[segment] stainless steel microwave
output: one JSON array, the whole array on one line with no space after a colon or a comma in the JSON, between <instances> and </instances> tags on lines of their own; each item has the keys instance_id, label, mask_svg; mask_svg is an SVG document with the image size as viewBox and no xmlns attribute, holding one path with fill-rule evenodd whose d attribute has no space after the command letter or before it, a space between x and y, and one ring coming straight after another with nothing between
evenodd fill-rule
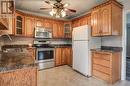
<instances>
[{"instance_id":1,"label":"stainless steel microwave","mask_svg":"<svg viewBox=\"0 0 130 86\"><path fill-rule=\"evenodd\" d=\"M52 30L47 28L40 27L36 27L35 30L35 38L52 38Z\"/></svg>"}]
</instances>

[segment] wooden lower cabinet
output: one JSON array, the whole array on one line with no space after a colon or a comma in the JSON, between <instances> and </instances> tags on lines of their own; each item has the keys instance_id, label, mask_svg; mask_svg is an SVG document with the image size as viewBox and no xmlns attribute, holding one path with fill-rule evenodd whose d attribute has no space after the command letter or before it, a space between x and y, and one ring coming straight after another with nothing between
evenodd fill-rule
<instances>
[{"instance_id":1,"label":"wooden lower cabinet","mask_svg":"<svg viewBox=\"0 0 130 86\"><path fill-rule=\"evenodd\" d=\"M70 47L66 47L62 48L56 48L55 51L55 66L68 65L70 65L71 67L72 63L72 48Z\"/></svg>"},{"instance_id":2,"label":"wooden lower cabinet","mask_svg":"<svg viewBox=\"0 0 130 86\"><path fill-rule=\"evenodd\" d=\"M25 67L27 68L18 69L6 72L0 72L0 86L37 86L37 81L38 71L36 67Z\"/></svg>"},{"instance_id":3,"label":"wooden lower cabinet","mask_svg":"<svg viewBox=\"0 0 130 86\"><path fill-rule=\"evenodd\" d=\"M92 75L96 77L104 80L108 82L109 83L113 84L118 81L120 80L120 74L121 76L120 71L120 62L121 64L120 58L121 60L120 56L121 56L120 52L111 52L97 51L93 51L92 54Z\"/></svg>"},{"instance_id":4,"label":"wooden lower cabinet","mask_svg":"<svg viewBox=\"0 0 130 86\"><path fill-rule=\"evenodd\" d=\"M55 51L55 66L59 66L62 65L62 48L56 48Z\"/></svg>"}]
</instances>

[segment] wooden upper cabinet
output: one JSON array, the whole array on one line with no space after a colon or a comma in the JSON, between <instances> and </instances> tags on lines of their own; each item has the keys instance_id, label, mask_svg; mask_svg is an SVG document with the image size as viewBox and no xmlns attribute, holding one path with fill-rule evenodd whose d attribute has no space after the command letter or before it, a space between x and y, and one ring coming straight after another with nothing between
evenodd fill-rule
<instances>
[{"instance_id":1,"label":"wooden upper cabinet","mask_svg":"<svg viewBox=\"0 0 130 86\"><path fill-rule=\"evenodd\" d=\"M80 26L80 22L79 19L76 19L72 21L72 24L73 28Z\"/></svg>"},{"instance_id":2,"label":"wooden upper cabinet","mask_svg":"<svg viewBox=\"0 0 130 86\"><path fill-rule=\"evenodd\" d=\"M88 16L87 17L87 24L91 26L91 15L90 15Z\"/></svg>"},{"instance_id":3,"label":"wooden upper cabinet","mask_svg":"<svg viewBox=\"0 0 130 86\"><path fill-rule=\"evenodd\" d=\"M14 18L6 18L7 20L6 20L9 23L7 24L7 30L3 30L3 28L2 27L0 27L1 28L0 31L1 33L12 34L14 35ZM0 21L0 22L2 22ZM0 19L1 20L1 19ZM2 30L1 30L2 29Z\"/></svg>"},{"instance_id":4,"label":"wooden upper cabinet","mask_svg":"<svg viewBox=\"0 0 130 86\"><path fill-rule=\"evenodd\" d=\"M43 19L35 18L35 27L43 27Z\"/></svg>"},{"instance_id":5,"label":"wooden upper cabinet","mask_svg":"<svg viewBox=\"0 0 130 86\"><path fill-rule=\"evenodd\" d=\"M43 27L47 28L52 29L53 25L53 20L45 19L43 21Z\"/></svg>"},{"instance_id":6,"label":"wooden upper cabinet","mask_svg":"<svg viewBox=\"0 0 130 86\"><path fill-rule=\"evenodd\" d=\"M72 22L64 22L64 38L72 38Z\"/></svg>"},{"instance_id":7,"label":"wooden upper cabinet","mask_svg":"<svg viewBox=\"0 0 130 86\"><path fill-rule=\"evenodd\" d=\"M72 20L72 25L73 29L75 27L77 27L85 25L91 25L91 16L92 15L88 14L87 15L80 17L76 19Z\"/></svg>"},{"instance_id":8,"label":"wooden upper cabinet","mask_svg":"<svg viewBox=\"0 0 130 86\"><path fill-rule=\"evenodd\" d=\"M122 31L122 5L117 2L114 0L109 0L109 1L101 5L100 4L98 8L98 5L95 9L94 7L91 14L91 18L92 32L92 36L108 36L117 35L121 35Z\"/></svg>"},{"instance_id":9,"label":"wooden upper cabinet","mask_svg":"<svg viewBox=\"0 0 130 86\"><path fill-rule=\"evenodd\" d=\"M16 13L15 16L15 35L23 35L21 36L25 35L25 29L24 24L25 24L24 20L25 20L24 16L22 14Z\"/></svg>"},{"instance_id":10,"label":"wooden upper cabinet","mask_svg":"<svg viewBox=\"0 0 130 86\"><path fill-rule=\"evenodd\" d=\"M54 21L53 24L53 38L64 38L64 23L59 21Z\"/></svg>"},{"instance_id":11,"label":"wooden upper cabinet","mask_svg":"<svg viewBox=\"0 0 130 86\"><path fill-rule=\"evenodd\" d=\"M58 25L56 21L54 21L53 24L53 38L58 38L58 34L57 33L58 29Z\"/></svg>"},{"instance_id":12,"label":"wooden upper cabinet","mask_svg":"<svg viewBox=\"0 0 130 86\"><path fill-rule=\"evenodd\" d=\"M32 17L25 17L25 32L26 36L33 37L34 33L35 23L35 19Z\"/></svg>"},{"instance_id":13,"label":"wooden upper cabinet","mask_svg":"<svg viewBox=\"0 0 130 86\"><path fill-rule=\"evenodd\" d=\"M111 26L111 5L107 5L105 6L100 9L100 13L101 25L100 25L102 30L102 34L103 36L107 35L111 35L112 31Z\"/></svg>"},{"instance_id":14,"label":"wooden upper cabinet","mask_svg":"<svg viewBox=\"0 0 130 86\"><path fill-rule=\"evenodd\" d=\"M88 24L88 17L84 17L80 19L80 24L81 26L84 25Z\"/></svg>"},{"instance_id":15,"label":"wooden upper cabinet","mask_svg":"<svg viewBox=\"0 0 130 86\"><path fill-rule=\"evenodd\" d=\"M92 32L92 36L100 36L101 34L100 21L100 9L94 9L91 14L91 18Z\"/></svg>"},{"instance_id":16,"label":"wooden upper cabinet","mask_svg":"<svg viewBox=\"0 0 130 86\"><path fill-rule=\"evenodd\" d=\"M64 22L58 22L58 38L64 38Z\"/></svg>"}]
</instances>

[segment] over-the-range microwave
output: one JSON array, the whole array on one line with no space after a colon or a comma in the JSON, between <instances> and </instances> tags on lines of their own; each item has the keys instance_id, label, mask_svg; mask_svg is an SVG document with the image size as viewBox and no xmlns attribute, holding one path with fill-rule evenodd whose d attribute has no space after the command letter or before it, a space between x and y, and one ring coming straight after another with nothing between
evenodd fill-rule
<instances>
[{"instance_id":1,"label":"over-the-range microwave","mask_svg":"<svg viewBox=\"0 0 130 86\"><path fill-rule=\"evenodd\" d=\"M47 28L41 27L36 27L35 30L35 38L52 38L52 30Z\"/></svg>"}]
</instances>

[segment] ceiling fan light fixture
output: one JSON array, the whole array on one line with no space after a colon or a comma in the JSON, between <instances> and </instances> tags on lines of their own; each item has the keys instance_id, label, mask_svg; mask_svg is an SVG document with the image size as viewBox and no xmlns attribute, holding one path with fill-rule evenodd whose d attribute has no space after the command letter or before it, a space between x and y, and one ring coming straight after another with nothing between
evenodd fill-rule
<instances>
[{"instance_id":1,"label":"ceiling fan light fixture","mask_svg":"<svg viewBox=\"0 0 130 86\"><path fill-rule=\"evenodd\" d=\"M61 12L61 16L64 17L66 16L66 13L63 9Z\"/></svg>"},{"instance_id":2,"label":"ceiling fan light fixture","mask_svg":"<svg viewBox=\"0 0 130 86\"><path fill-rule=\"evenodd\" d=\"M65 2L64 7L68 7L69 5L70 4L66 3Z\"/></svg>"},{"instance_id":3,"label":"ceiling fan light fixture","mask_svg":"<svg viewBox=\"0 0 130 86\"><path fill-rule=\"evenodd\" d=\"M56 14L57 10L55 9L53 9L49 12L51 16L54 16Z\"/></svg>"}]
</instances>

